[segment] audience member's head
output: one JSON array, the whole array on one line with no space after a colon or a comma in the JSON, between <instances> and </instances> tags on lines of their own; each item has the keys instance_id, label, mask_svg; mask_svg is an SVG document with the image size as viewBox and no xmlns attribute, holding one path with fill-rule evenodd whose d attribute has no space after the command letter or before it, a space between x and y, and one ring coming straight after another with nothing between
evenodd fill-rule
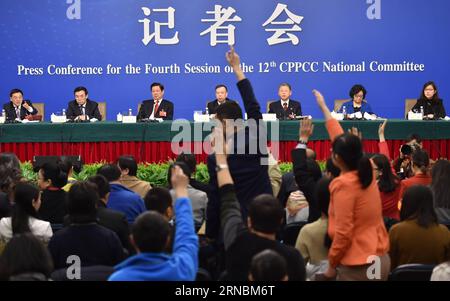
<instances>
[{"instance_id":1,"label":"audience member's head","mask_svg":"<svg viewBox=\"0 0 450 301\"><path fill-rule=\"evenodd\" d=\"M363 155L362 143L359 137L349 133L345 133L337 137L332 144L332 156L333 162L341 171L344 170L352 171L357 170L360 183L363 189L367 188L371 183L373 179L372 166L368 157Z\"/></svg>"},{"instance_id":2,"label":"audience member's head","mask_svg":"<svg viewBox=\"0 0 450 301\"><path fill-rule=\"evenodd\" d=\"M395 190L399 184L398 178L393 174L390 162L386 156L382 154L378 154L372 157L372 161L375 165L376 169L376 175L378 183L379 190L386 193L391 192Z\"/></svg>"},{"instance_id":3,"label":"audience member's head","mask_svg":"<svg viewBox=\"0 0 450 301\"><path fill-rule=\"evenodd\" d=\"M114 164L105 164L107 165L103 165L97 172L97 174L104 176L109 182L114 182L119 180L121 175L121 172L118 166Z\"/></svg>"},{"instance_id":4,"label":"audience member's head","mask_svg":"<svg viewBox=\"0 0 450 301\"><path fill-rule=\"evenodd\" d=\"M108 201L109 195L111 190L110 185L107 179L102 175L98 174L99 175L92 176L87 179L87 181L96 185L97 187L97 191L100 199L105 205Z\"/></svg>"},{"instance_id":5,"label":"audience member's head","mask_svg":"<svg viewBox=\"0 0 450 301\"><path fill-rule=\"evenodd\" d=\"M418 149L413 152L412 157L412 165L414 173L416 174L419 172L424 173L422 174L427 174L430 163L429 157L427 152L421 149Z\"/></svg>"},{"instance_id":6,"label":"audience member's head","mask_svg":"<svg viewBox=\"0 0 450 301\"><path fill-rule=\"evenodd\" d=\"M306 151L306 156L307 158L312 160L316 160L316 153L313 149L309 148L307 148Z\"/></svg>"},{"instance_id":7,"label":"audience member's head","mask_svg":"<svg viewBox=\"0 0 450 301\"><path fill-rule=\"evenodd\" d=\"M260 232L266 234L272 234L276 233L282 222L284 214L284 211L279 202L276 198L271 195L267 194L263 194L258 196L253 199L249 206L248 223L249 229L253 232Z\"/></svg>"},{"instance_id":8,"label":"audience member's head","mask_svg":"<svg viewBox=\"0 0 450 301\"><path fill-rule=\"evenodd\" d=\"M72 223L80 224L91 223L96 221L96 203L98 202L99 198L96 185L87 181L79 182L73 184L70 189L68 193L67 209L70 219Z\"/></svg>"},{"instance_id":9,"label":"audience member's head","mask_svg":"<svg viewBox=\"0 0 450 301\"><path fill-rule=\"evenodd\" d=\"M216 118L220 120L221 121L226 120L230 120L243 119L242 109L240 107L238 103L234 102L226 102L218 106L218 107L216 111Z\"/></svg>"},{"instance_id":10,"label":"audience member's head","mask_svg":"<svg viewBox=\"0 0 450 301\"><path fill-rule=\"evenodd\" d=\"M149 211L141 214L135 221L132 227L132 232L131 241L133 245L138 253L159 253L165 251L170 241L171 228L165 217L159 213L154 211Z\"/></svg>"},{"instance_id":11,"label":"audience member's head","mask_svg":"<svg viewBox=\"0 0 450 301\"><path fill-rule=\"evenodd\" d=\"M13 206L12 211L11 217L12 231L14 235L24 233L30 232L29 222L30 224L29 218L33 217L37 218L37 211L39 210L41 203L39 190L31 184L23 182L20 182L15 185L14 192L14 196L13 196L15 205Z\"/></svg>"},{"instance_id":12,"label":"audience member's head","mask_svg":"<svg viewBox=\"0 0 450 301\"><path fill-rule=\"evenodd\" d=\"M286 260L278 253L273 250L266 249L253 256L251 263L249 274L249 281L288 281L287 265Z\"/></svg>"},{"instance_id":13,"label":"audience member's head","mask_svg":"<svg viewBox=\"0 0 450 301\"><path fill-rule=\"evenodd\" d=\"M69 177L72 175L74 168L73 164L70 158L71 157L63 156L57 161L57 163L63 172L65 172L68 176Z\"/></svg>"},{"instance_id":14,"label":"audience member's head","mask_svg":"<svg viewBox=\"0 0 450 301\"><path fill-rule=\"evenodd\" d=\"M326 162L325 169L325 176L331 179L335 179L334 178L339 176L340 174L340 170L333 162L332 158L328 158Z\"/></svg>"},{"instance_id":15,"label":"audience member's head","mask_svg":"<svg viewBox=\"0 0 450 301\"><path fill-rule=\"evenodd\" d=\"M436 208L445 208L450 209L450 162L446 160L438 160L434 165L431 172L432 177L432 181L431 188L433 192L434 200L434 204Z\"/></svg>"},{"instance_id":16,"label":"audience member's head","mask_svg":"<svg viewBox=\"0 0 450 301\"><path fill-rule=\"evenodd\" d=\"M408 145L410 145L414 147L415 149L417 148L421 148L423 147L423 143L421 138L418 134L414 133L408 136L406 141Z\"/></svg>"},{"instance_id":17,"label":"audience member's head","mask_svg":"<svg viewBox=\"0 0 450 301\"><path fill-rule=\"evenodd\" d=\"M312 174L314 181L318 181L322 176L322 173L319 165L315 160L308 158L307 157L306 163L308 171Z\"/></svg>"},{"instance_id":18,"label":"audience member's head","mask_svg":"<svg viewBox=\"0 0 450 301\"><path fill-rule=\"evenodd\" d=\"M172 198L168 189L161 187L155 187L149 190L144 198L145 205L147 210L151 211L152 210L158 212L167 218L167 220L171 220L173 217L173 211Z\"/></svg>"},{"instance_id":19,"label":"audience member's head","mask_svg":"<svg viewBox=\"0 0 450 301\"><path fill-rule=\"evenodd\" d=\"M134 157L132 156L122 156L118 158L118 165L122 175L136 176L138 167L137 163Z\"/></svg>"},{"instance_id":20,"label":"audience member's head","mask_svg":"<svg viewBox=\"0 0 450 301\"><path fill-rule=\"evenodd\" d=\"M316 197L318 204L319 209L321 210L322 216L328 217L328 211L330 199L330 195L329 186L332 180L332 179L325 177L324 177L318 181L315 189Z\"/></svg>"},{"instance_id":21,"label":"audience member's head","mask_svg":"<svg viewBox=\"0 0 450 301\"><path fill-rule=\"evenodd\" d=\"M7 193L11 192L15 184L20 181L22 177L22 173L20 167L20 163L16 155L12 153L0 153L0 191Z\"/></svg>"},{"instance_id":22,"label":"audience member's head","mask_svg":"<svg viewBox=\"0 0 450 301\"><path fill-rule=\"evenodd\" d=\"M196 159L194 154L181 153L178 157L177 156L176 162L182 162L186 164L189 168L191 172L191 174L195 173L197 164Z\"/></svg>"},{"instance_id":23,"label":"audience member's head","mask_svg":"<svg viewBox=\"0 0 450 301\"><path fill-rule=\"evenodd\" d=\"M0 258L0 280L23 280L27 281L36 280L48 280L53 269L53 264L51 256L48 250L41 241L30 233L25 234L15 235L6 246Z\"/></svg>"},{"instance_id":24,"label":"audience member's head","mask_svg":"<svg viewBox=\"0 0 450 301\"><path fill-rule=\"evenodd\" d=\"M406 190L403 196L402 202L402 206L400 212L400 217L401 221L410 220L416 220L419 225L426 228L434 224L437 224L437 217L434 209L433 202L433 196L431 191L428 187L420 185L412 186Z\"/></svg>"},{"instance_id":25,"label":"audience member's head","mask_svg":"<svg viewBox=\"0 0 450 301\"><path fill-rule=\"evenodd\" d=\"M43 164L43 165L39 171L38 176L38 182L40 189L44 190L50 187L61 188L67 184L68 176L60 167L58 163L54 162L48 162Z\"/></svg>"},{"instance_id":26,"label":"audience member's head","mask_svg":"<svg viewBox=\"0 0 450 301\"><path fill-rule=\"evenodd\" d=\"M192 173L191 170L186 163L182 162L176 162L173 164L173 168L175 166L179 166L183 172L183 174L190 178ZM172 172L172 165L168 170L168 182L169 188L172 188L171 180Z\"/></svg>"}]
</instances>

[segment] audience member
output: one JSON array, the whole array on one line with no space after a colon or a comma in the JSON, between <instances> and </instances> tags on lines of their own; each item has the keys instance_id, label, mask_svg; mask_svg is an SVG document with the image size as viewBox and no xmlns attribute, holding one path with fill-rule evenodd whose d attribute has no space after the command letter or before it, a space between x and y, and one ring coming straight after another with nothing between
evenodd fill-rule
<instances>
[{"instance_id":1,"label":"audience member","mask_svg":"<svg viewBox=\"0 0 450 301\"><path fill-rule=\"evenodd\" d=\"M131 241L136 250L137 254L129 258L115 267L116 271L108 280L113 281L191 281L195 280L196 275L198 268L198 238L194 230L193 217L187 188L189 179L183 172L179 166L175 166L172 171L171 182L176 196L175 207L175 211L177 215L175 235L172 254L167 254L164 251L171 240L170 237L171 230L169 224L162 214L153 211L147 212L139 216L132 228L132 232Z\"/></svg>"},{"instance_id":2,"label":"audience member","mask_svg":"<svg viewBox=\"0 0 450 301\"><path fill-rule=\"evenodd\" d=\"M437 213L438 222L443 224L450 225L450 162L446 160L438 160L434 165L431 172L432 178L431 189L433 193L434 199L434 204L436 215Z\"/></svg>"},{"instance_id":3,"label":"audience member","mask_svg":"<svg viewBox=\"0 0 450 301\"><path fill-rule=\"evenodd\" d=\"M260 252L253 257L251 261L250 270L248 280L253 281L288 281L288 276L286 260L279 254L272 250L268 249Z\"/></svg>"},{"instance_id":4,"label":"audience member","mask_svg":"<svg viewBox=\"0 0 450 301\"><path fill-rule=\"evenodd\" d=\"M141 180L137 178L137 172L138 166L136 161L133 156L120 156L117 163L121 173L120 179L120 183L124 186L133 191L137 194L143 199L147 193L151 188L150 183Z\"/></svg>"}]
</instances>

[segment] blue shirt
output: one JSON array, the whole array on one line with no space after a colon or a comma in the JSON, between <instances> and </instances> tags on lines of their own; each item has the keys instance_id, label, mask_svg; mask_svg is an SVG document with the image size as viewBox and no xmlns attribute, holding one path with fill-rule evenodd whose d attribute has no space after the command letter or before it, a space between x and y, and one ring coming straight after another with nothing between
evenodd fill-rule
<instances>
[{"instance_id":1,"label":"blue shirt","mask_svg":"<svg viewBox=\"0 0 450 301\"><path fill-rule=\"evenodd\" d=\"M346 109L346 113L348 114L352 114L355 113L354 109L353 102L351 99L350 101L343 103L341 107L338 112L338 113L342 113L343 108L345 105ZM364 100L361 104L361 106L360 110L362 115L366 112L370 114L374 114L370 105L370 104L365 101Z\"/></svg>"},{"instance_id":2,"label":"blue shirt","mask_svg":"<svg viewBox=\"0 0 450 301\"><path fill-rule=\"evenodd\" d=\"M146 211L144 202L140 196L122 185L118 184L110 184L111 190L109 198L107 204L107 208L122 212L126 215L127 220L129 224L132 224L137 217L142 213Z\"/></svg>"},{"instance_id":3,"label":"blue shirt","mask_svg":"<svg viewBox=\"0 0 450 301\"><path fill-rule=\"evenodd\" d=\"M133 256L114 267L116 271L110 276L109 281L194 281L198 268L198 237L194 230L194 226L192 210L189 198L178 198L175 203L176 220L175 235L172 254L160 253L141 253Z\"/></svg>"}]
</instances>

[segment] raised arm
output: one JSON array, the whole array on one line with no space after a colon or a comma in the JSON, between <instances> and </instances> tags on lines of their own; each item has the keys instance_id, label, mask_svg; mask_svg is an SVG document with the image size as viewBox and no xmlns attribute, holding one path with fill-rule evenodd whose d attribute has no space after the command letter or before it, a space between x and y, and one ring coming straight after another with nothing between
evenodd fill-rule
<instances>
[{"instance_id":1,"label":"raised arm","mask_svg":"<svg viewBox=\"0 0 450 301\"><path fill-rule=\"evenodd\" d=\"M216 159L216 165L218 166L217 173L217 177L220 199L220 214L221 226L223 230L224 241L225 249L227 250L235 240L239 232L246 228L243 222L239 203L234 188L234 184L228 167L226 151L227 146L224 140L223 132L222 128L219 126L214 129L213 135L215 155Z\"/></svg>"},{"instance_id":2,"label":"raised arm","mask_svg":"<svg viewBox=\"0 0 450 301\"><path fill-rule=\"evenodd\" d=\"M326 124L325 124L330 137L331 142L332 141L338 136L344 133L344 132L341 126L337 120L332 117L331 113L326 104L323 95L318 91L313 89L313 93L316 98L317 103L320 109L322 110Z\"/></svg>"}]
</instances>

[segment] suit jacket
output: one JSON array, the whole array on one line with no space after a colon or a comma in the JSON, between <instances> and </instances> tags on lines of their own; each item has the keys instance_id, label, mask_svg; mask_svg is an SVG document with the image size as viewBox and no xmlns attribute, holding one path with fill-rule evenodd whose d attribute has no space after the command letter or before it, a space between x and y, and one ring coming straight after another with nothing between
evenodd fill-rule
<instances>
[{"instance_id":1,"label":"suit jacket","mask_svg":"<svg viewBox=\"0 0 450 301\"><path fill-rule=\"evenodd\" d=\"M18 116L16 114L15 108L12 102L11 101L5 104L4 103L3 109L5 110L6 116L6 120L11 121L11 120L15 120ZM21 105L20 116L20 120L24 119L27 115L35 115L39 112L34 108L30 100L24 100L23 102L27 103L33 110L34 111L30 112L22 106Z\"/></svg>"},{"instance_id":2,"label":"suit jacket","mask_svg":"<svg viewBox=\"0 0 450 301\"><path fill-rule=\"evenodd\" d=\"M301 106L300 102L293 100L289 100L288 110L287 108L286 112L283 108L281 100L278 101L274 102L272 102L269 106L269 112L267 113L275 113L277 117L277 119L283 119L281 120L290 119L289 115L293 113L297 116L302 116L302 113Z\"/></svg>"},{"instance_id":3,"label":"suit jacket","mask_svg":"<svg viewBox=\"0 0 450 301\"><path fill-rule=\"evenodd\" d=\"M154 115L155 118L161 118L164 120L173 120L174 106L172 102L164 99L159 103L159 106L157 111ZM137 118L139 120L145 119L150 117L153 111L154 105L154 100L144 100L140 108ZM161 116L161 111L165 111L166 112L166 116Z\"/></svg>"},{"instance_id":4,"label":"suit jacket","mask_svg":"<svg viewBox=\"0 0 450 301\"><path fill-rule=\"evenodd\" d=\"M214 100L208 103L207 106L209 113L210 114L216 114L217 109L219 106L217 99ZM233 100L229 100L231 99L226 98L225 102L236 102Z\"/></svg>"},{"instance_id":5,"label":"suit jacket","mask_svg":"<svg viewBox=\"0 0 450 301\"><path fill-rule=\"evenodd\" d=\"M89 99L87 99L85 106L85 113L89 118L90 119L95 118L99 120L99 121L103 119L98 108L98 103ZM66 114L67 118L73 120L78 116L82 115L82 111L76 100L73 100L69 102L68 107Z\"/></svg>"}]
</instances>

